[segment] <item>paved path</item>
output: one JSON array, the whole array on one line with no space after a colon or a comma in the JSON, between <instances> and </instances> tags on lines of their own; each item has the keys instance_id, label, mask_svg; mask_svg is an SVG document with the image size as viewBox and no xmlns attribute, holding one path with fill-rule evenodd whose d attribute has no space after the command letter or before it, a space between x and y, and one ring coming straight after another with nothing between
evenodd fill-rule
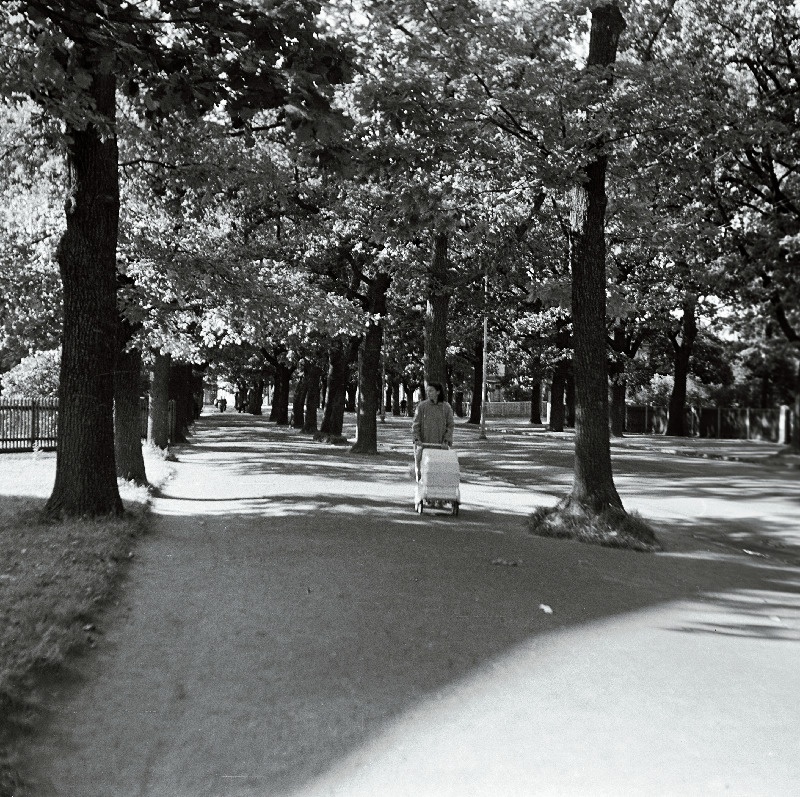
<instances>
[{"instance_id":1,"label":"paved path","mask_svg":"<svg viewBox=\"0 0 800 797\"><path fill-rule=\"evenodd\" d=\"M746 464L614 450L617 482L626 504L654 520L667 552L645 555L529 537L521 529L532 506L554 502L570 482L570 441L547 435L496 434L485 444L463 426L456 433L464 467L462 516L413 514L404 423L390 422L379 458L355 457L252 418L229 414L203 417L191 445L180 450L176 476L157 501L154 533L142 541L120 605L105 617L103 642L53 694L51 715L28 759L27 774L37 780L37 797L238 797L336 795L791 795L800 791L800 576L795 557L800 498L796 473Z\"/></svg>"}]
</instances>

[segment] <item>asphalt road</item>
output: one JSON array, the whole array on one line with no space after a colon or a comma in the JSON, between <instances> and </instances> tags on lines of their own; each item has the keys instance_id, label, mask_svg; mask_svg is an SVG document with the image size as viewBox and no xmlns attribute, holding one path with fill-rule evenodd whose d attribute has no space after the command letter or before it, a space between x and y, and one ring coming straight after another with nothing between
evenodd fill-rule
<instances>
[{"instance_id":1,"label":"asphalt road","mask_svg":"<svg viewBox=\"0 0 800 797\"><path fill-rule=\"evenodd\" d=\"M797 472L763 465L672 456L655 450L615 450L616 481L626 506L651 519L666 549L663 554L647 555L529 537L523 519L536 505L554 503L571 483L569 437L512 431L479 443L475 430L460 426L455 439L463 462L462 515L414 514L405 421L392 420L383 430L379 457L356 457L254 418L228 414L204 416L155 507L154 533L142 540L118 606L103 619L99 647L74 663L48 697L50 710L23 768L38 797L261 797L265 795L771 795L796 794L800 785L800 577L796 559L800 494Z\"/></svg>"}]
</instances>

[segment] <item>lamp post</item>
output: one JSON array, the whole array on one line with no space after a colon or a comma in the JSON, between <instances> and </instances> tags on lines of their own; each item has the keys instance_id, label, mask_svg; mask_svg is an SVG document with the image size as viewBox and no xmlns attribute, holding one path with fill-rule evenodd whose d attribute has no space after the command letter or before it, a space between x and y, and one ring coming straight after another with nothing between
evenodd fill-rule
<instances>
[{"instance_id":1,"label":"lamp post","mask_svg":"<svg viewBox=\"0 0 800 797\"><path fill-rule=\"evenodd\" d=\"M488 272L484 277L484 303L483 326L483 346L482 369L482 387L480 429L479 440L486 440L486 415L487 393L488 338L488 319L487 312L488 290Z\"/></svg>"}]
</instances>

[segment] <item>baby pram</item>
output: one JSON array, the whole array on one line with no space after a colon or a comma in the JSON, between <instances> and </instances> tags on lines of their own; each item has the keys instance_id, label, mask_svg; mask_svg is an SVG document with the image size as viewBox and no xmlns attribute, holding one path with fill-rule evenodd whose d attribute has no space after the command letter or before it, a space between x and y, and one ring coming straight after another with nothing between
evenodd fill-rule
<instances>
[{"instance_id":1,"label":"baby pram","mask_svg":"<svg viewBox=\"0 0 800 797\"><path fill-rule=\"evenodd\" d=\"M455 451L443 445L431 444L416 444L414 453L416 458L418 448L422 448L419 470L419 478L416 483L415 500L415 510L421 514L426 506L430 508L441 508L450 503L452 515L457 516L459 512L460 498L460 475L458 457Z\"/></svg>"}]
</instances>

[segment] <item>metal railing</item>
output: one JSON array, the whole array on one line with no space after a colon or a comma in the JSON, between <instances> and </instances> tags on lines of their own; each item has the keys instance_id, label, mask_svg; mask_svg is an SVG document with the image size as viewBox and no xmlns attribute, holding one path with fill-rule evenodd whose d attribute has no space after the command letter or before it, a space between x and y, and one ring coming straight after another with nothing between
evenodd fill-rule
<instances>
[{"instance_id":1,"label":"metal railing","mask_svg":"<svg viewBox=\"0 0 800 797\"><path fill-rule=\"evenodd\" d=\"M0 399L0 451L11 451L52 450L56 447L58 400L54 398L42 398L33 400L21 399Z\"/></svg>"},{"instance_id":2,"label":"metal railing","mask_svg":"<svg viewBox=\"0 0 800 797\"><path fill-rule=\"evenodd\" d=\"M790 408L727 408L690 406L685 409L685 425L689 436L705 438L759 440L775 442L788 442L791 426L795 420ZM625 432L629 434L666 434L669 417L668 408L664 406L626 404ZM516 401L502 402L492 401L486 403L486 415L490 418L530 417L531 401ZM544 424L549 421L550 402L543 401L541 415Z\"/></svg>"},{"instance_id":3,"label":"metal railing","mask_svg":"<svg viewBox=\"0 0 800 797\"><path fill-rule=\"evenodd\" d=\"M51 451L57 448L58 398L20 399L8 399L0 398L0 452L19 452L40 450ZM142 398L140 402L141 425L140 432L143 439L147 438L148 406L147 398ZM176 418L175 401L171 399L168 403L169 421L169 438L171 444L174 439Z\"/></svg>"}]
</instances>

